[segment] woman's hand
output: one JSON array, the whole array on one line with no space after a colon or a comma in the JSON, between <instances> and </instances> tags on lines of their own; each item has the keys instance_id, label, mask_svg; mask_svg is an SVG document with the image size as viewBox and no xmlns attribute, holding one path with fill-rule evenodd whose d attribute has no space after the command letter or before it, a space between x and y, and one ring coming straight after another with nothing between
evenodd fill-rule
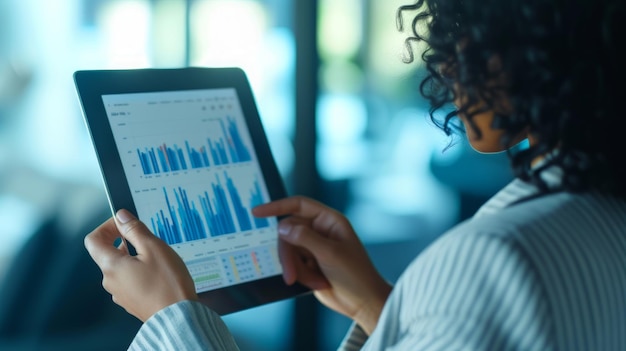
<instances>
[{"instance_id":1,"label":"woman's hand","mask_svg":"<svg viewBox=\"0 0 626 351\"><path fill-rule=\"evenodd\" d=\"M112 218L105 222L85 237L84 243L89 253L103 273L102 285L112 296L114 302L122 307L128 312L144 322L161 309L180 301L197 299L194 283L184 263L177 253L164 242L152 234L145 225L125 210L119 210L116 215L116 221ZM114 242L121 236L134 246L137 252L136 256L130 256L124 242L118 247L114 247Z\"/></svg>"},{"instance_id":2,"label":"woman's hand","mask_svg":"<svg viewBox=\"0 0 626 351\"><path fill-rule=\"evenodd\" d=\"M391 290L391 286L382 278L373 265L364 248L346 217L334 210L314 200L302 197L290 197L259 206L253 209L253 214L259 217L291 215L279 223L280 244L279 252L283 268L283 276L286 283L291 284L297 281L313 289L316 297L324 304L330 308L353 319L369 334L373 331L385 302Z\"/></svg>"}]
</instances>

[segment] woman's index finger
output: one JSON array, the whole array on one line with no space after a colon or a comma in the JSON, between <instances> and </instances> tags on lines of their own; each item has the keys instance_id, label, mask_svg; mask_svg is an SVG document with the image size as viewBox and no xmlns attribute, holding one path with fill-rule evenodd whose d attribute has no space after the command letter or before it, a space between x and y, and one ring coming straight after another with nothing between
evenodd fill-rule
<instances>
[{"instance_id":1,"label":"woman's index finger","mask_svg":"<svg viewBox=\"0 0 626 351\"><path fill-rule=\"evenodd\" d=\"M300 196L293 196L277 200L264 204L258 206L253 209L253 215L260 217L294 215L312 220L319 216L321 212L329 208L312 199Z\"/></svg>"},{"instance_id":2,"label":"woman's index finger","mask_svg":"<svg viewBox=\"0 0 626 351\"><path fill-rule=\"evenodd\" d=\"M260 217L277 216L283 216L287 215L296 216L311 221L315 229L322 230L330 230L339 221L343 221L343 216L333 209L315 200L301 196L293 196L254 207L253 214Z\"/></svg>"}]
</instances>

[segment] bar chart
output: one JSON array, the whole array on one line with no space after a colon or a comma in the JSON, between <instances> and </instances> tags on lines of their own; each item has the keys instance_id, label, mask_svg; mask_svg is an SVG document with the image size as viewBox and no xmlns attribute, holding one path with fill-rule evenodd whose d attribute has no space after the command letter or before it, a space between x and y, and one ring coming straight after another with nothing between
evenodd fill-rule
<instances>
[{"instance_id":1,"label":"bar chart","mask_svg":"<svg viewBox=\"0 0 626 351\"><path fill-rule=\"evenodd\" d=\"M280 274L281 266L278 257L277 218L255 218L250 209L271 200L271 195L254 147L255 141L234 88L107 95L103 99L127 182L138 217L160 238L178 253L188 268L198 292L210 290Z\"/></svg>"},{"instance_id":2,"label":"bar chart","mask_svg":"<svg viewBox=\"0 0 626 351\"><path fill-rule=\"evenodd\" d=\"M162 142L158 145L137 147L136 154L144 175L158 174L183 170L203 168L251 161L252 157L249 146L245 143L235 120L230 115L223 118L207 119L204 124L207 131L207 135L202 142L193 143L188 140L181 140L170 143ZM185 145L183 149L178 145Z\"/></svg>"},{"instance_id":3,"label":"bar chart","mask_svg":"<svg viewBox=\"0 0 626 351\"><path fill-rule=\"evenodd\" d=\"M221 175L216 172L214 180L207 184L207 189L197 190L192 196L186 188L181 186L170 188L163 187L162 191L165 208L159 210L151 217L150 222L154 233L170 245L256 229L266 228L270 225L268 218L255 218L250 212L251 208L265 201L257 177L243 188L240 182L238 187L228 172L224 171Z\"/></svg>"}]
</instances>

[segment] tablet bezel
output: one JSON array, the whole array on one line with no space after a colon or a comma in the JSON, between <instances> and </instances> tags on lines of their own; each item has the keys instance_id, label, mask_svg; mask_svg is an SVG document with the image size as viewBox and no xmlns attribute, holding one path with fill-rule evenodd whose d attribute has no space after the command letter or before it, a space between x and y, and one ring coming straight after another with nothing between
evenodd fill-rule
<instances>
[{"instance_id":1,"label":"tablet bezel","mask_svg":"<svg viewBox=\"0 0 626 351\"><path fill-rule=\"evenodd\" d=\"M207 89L234 88L239 99L266 186L271 200L284 198L287 194L270 149L249 82L243 70L237 67L211 68L189 67L190 68L107 70L82 70L74 72L74 81L86 125L91 138L100 168L112 213L124 208L137 215L137 212L114 138L102 98L103 95L177 91ZM200 300L220 315L231 313L308 293L311 291L302 284L286 285L280 275L269 277L199 293Z\"/></svg>"}]
</instances>

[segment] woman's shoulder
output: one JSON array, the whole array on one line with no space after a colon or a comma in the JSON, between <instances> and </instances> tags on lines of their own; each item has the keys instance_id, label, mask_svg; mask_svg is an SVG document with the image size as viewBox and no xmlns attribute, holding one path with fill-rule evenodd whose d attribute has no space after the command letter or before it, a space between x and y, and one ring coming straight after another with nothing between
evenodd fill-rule
<instances>
[{"instance_id":1,"label":"woman's shoulder","mask_svg":"<svg viewBox=\"0 0 626 351\"><path fill-rule=\"evenodd\" d=\"M626 254L626 201L597 194L556 193L508 206L495 213L466 220L447 231L420 253L403 274L404 279L412 282L427 281L429 286L435 281L440 282L443 275L449 274L450 278L466 276L492 276L494 272L508 267L515 277L527 277L537 274L541 276L550 272L557 272L571 269L566 265L577 265L591 272L619 263Z\"/></svg>"},{"instance_id":2,"label":"woman's shoulder","mask_svg":"<svg viewBox=\"0 0 626 351\"><path fill-rule=\"evenodd\" d=\"M452 228L446 235L453 237L458 236L489 236L498 237L502 239L517 240L527 236L538 235L565 235L570 236L582 233L586 234L606 232L626 232L626 200L594 192L580 193L557 192L521 199L489 214L473 217Z\"/></svg>"},{"instance_id":3,"label":"woman's shoulder","mask_svg":"<svg viewBox=\"0 0 626 351\"><path fill-rule=\"evenodd\" d=\"M554 193L509 205L494 213L469 219L451 229L436 240L419 255L406 270L394 288L394 298L401 321L406 321L407 326L419 316L427 316L450 322L449 328L454 328L457 320L491 332L495 329L509 340L526 341L534 339L550 344L555 336L560 340L569 340L574 335L559 328L569 325L569 321L581 319L587 312L584 302L587 297L600 302L600 292L621 296L626 289L626 268L622 268L626 251L626 204L621 200L597 194ZM605 320L604 310L592 310L594 320ZM612 304L612 310L623 309L621 302ZM585 324L581 329L574 330L587 333Z\"/></svg>"},{"instance_id":4,"label":"woman's shoulder","mask_svg":"<svg viewBox=\"0 0 626 351\"><path fill-rule=\"evenodd\" d=\"M584 194L554 193L509 205L496 212L471 218L455 226L443 234L428 247L414 260L413 265L421 266L443 261L457 260L460 256L467 262L478 261L487 262L498 257L504 260L536 262L547 261L546 257L581 257L585 256L593 258L602 257L602 253L610 246L626 247L626 201L608 196L591 193Z\"/></svg>"},{"instance_id":5,"label":"woman's shoulder","mask_svg":"<svg viewBox=\"0 0 626 351\"><path fill-rule=\"evenodd\" d=\"M572 320L606 321L606 325L611 325L612 311L625 309L621 300L612 301L609 309L587 309L588 301L602 301L605 296L623 296L626 291L626 270L623 259L626 255L626 200L595 192L577 193L558 191L542 193L530 183L515 180L497 194L473 217L456 225L438 238L419 254L399 279L392 294L389 310L399 315L400 325L418 334L432 323L416 323L423 315L430 322L435 320L449 330L451 338L479 335L475 332L479 329L492 336L497 334L515 349L551 349L550 345L559 345L558 349L572 349L582 334L591 341L598 337L589 324L571 325ZM520 346L529 341L538 342L530 346ZM476 342L489 339L477 337Z\"/></svg>"}]
</instances>

